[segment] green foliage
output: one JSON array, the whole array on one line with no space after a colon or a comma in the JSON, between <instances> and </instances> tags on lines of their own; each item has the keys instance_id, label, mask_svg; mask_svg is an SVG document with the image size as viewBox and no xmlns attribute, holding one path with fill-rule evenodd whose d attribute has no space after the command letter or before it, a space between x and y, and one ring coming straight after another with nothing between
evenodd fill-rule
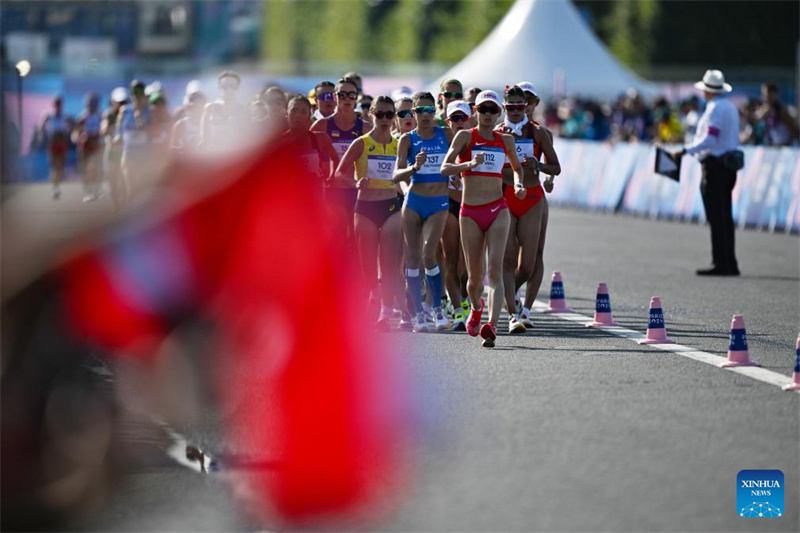
<instances>
[{"instance_id":1,"label":"green foliage","mask_svg":"<svg viewBox=\"0 0 800 533\"><path fill-rule=\"evenodd\" d=\"M413 62L423 60L422 53L422 35L427 29L429 22L425 17L426 9L426 3L421 0L397 0L399 1L385 2L389 11L384 16L383 20L378 24L379 30L375 35L374 48L378 52L375 59L393 62Z\"/></svg>"},{"instance_id":2,"label":"green foliage","mask_svg":"<svg viewBox=\"0 0 800 533\"><path fill-rule=\"evenodd\" d=\"M659 11L659 0L618 0L613 5L605 21L605 33L610 36L609 45L610 49L619 60L632 67L636 67L650 64L654 46L654 31Z\"/></svg>"}]
</instances>

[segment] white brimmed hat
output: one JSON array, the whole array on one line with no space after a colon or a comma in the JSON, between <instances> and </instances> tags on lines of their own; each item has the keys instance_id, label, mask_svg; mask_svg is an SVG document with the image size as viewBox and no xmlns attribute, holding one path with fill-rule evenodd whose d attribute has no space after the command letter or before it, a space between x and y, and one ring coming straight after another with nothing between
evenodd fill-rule
<instances>
[{"instance_id":1,"label":"white brimmed hat","mask_svg":"<svg viewBox=\"0 0 800 533\"><path fill-rule=\"evenodd\" d=\"M523 81L524 82L519 82L515 85L520 88L525 92L531 93L534 97L539 98L538 93L535 87L531 82Z\"/></svg>"},{"instance_id":2,"label":"white brimmed hat","mask_svg":"<svg viewBox=\"0 0 800 533\"><path fill-rule=\"evenodd\" d=\"M475 105L478 106L486 102L491 102L498 106L498 108L502 108L502 104L500 99L498 95L495 91L489 90L484 90L478 94L476 98Z\"/></svg>"},{"instance_id":3,"label":"white brimmed hat","mask_svg":"<svg viewBox=\"0 0 800 533\"><path fill-rule=\"evenodd\" d=\"M702 81L697 82L693 85L697 89L713 93L727 93L732 91L732 85L725 83L724 76L722 72L718 70L707 70L704 75Z\"/></svg>"},{"instance_id":4,"label":"white brimmed hat","mask_svg":"<svg viewBox=\"0 0 800 533\"><path fill-rule=\"evenodd\" d=\"M124 102L128 100L128 91L123 87L116 87L111 93L110 97L111 101L118 103Z\"/></svg>"},{"instance_id":5,"label":"white brimmed hat","mask_svg":"<svg viewBox=\"0 0 800 533\"><path fill-rule=\"evenodd\" d=\"M454 100L449 103L447 107L447 118L451 117L454 113L460 112L464 113L468 117L472 115L471 109L469 105L466 101L462 100Z\"/></svg>"}]
</instances>

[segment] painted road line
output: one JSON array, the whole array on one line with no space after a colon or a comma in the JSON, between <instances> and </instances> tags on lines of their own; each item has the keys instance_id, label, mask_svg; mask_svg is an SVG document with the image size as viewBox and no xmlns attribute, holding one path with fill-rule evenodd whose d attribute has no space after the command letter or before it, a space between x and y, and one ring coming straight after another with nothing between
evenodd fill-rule
<instances>
[{"instance_id":1,"label":"painted road line","mask_svg":"<svg viewBox=\"0 0 800 533\"><path fill-rule=\"evenodd\" d=\"M718 356L707 352L700 351L690 347L678 344L649 344L650 347L670 352L719 368L720 364L726 362L727 358ZM781 388L794 382L791 377L758 367L734 367L721 370L732 372ZM605 331L614 335L636 341L645 338L645 334L619 326L601 326L593 329ZM573 312L565 313L551 313L547 315L585 325L593 322L593 318ZM548 309L548 305L538 300L534 302L534 309L540 312Z\"/></svg>"}]
</instances>

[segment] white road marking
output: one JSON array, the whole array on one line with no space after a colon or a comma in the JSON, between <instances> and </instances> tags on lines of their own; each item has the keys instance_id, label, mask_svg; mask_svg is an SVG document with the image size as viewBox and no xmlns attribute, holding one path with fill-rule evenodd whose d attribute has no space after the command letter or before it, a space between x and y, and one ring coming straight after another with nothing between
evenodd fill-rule
<instances>
[{"instance_id":1,"label":"white road marking","mask_svg":"<svg viewBox=\"0 0 800 533\"><path fill-rule=\"evenodd\" d=\"M727 361L727 358L718 356L710 353L697 350L693 348L678 344L651 344L646 346L673 353L719 368L718 365ZM726 368L721 370L733 372L780 388L793 382L791 377L758 367L748 366L750 367L740 367ZM594 329L602 330L614 335L636 341L645 338L645 334L619 326L602 326ZM549 313L548 316L560 318L568 321L586 324L593 322L593 318L573 312L566 313ZM540 313L549 308L547 304L537 300L532 307Z\"/></svg>"}]
</instances>

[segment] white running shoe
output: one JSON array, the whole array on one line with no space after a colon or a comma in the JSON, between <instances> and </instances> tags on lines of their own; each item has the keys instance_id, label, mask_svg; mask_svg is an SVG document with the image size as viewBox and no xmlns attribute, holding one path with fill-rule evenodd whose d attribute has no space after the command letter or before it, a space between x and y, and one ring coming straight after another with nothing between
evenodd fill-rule
<instances>
[{"instance_id":1,"label":"white running shoe","mask_svg":"<svg viewBox=\"0 0 800 533\"><path fill-rule=\"evenodd\" d=\"M397 325L397 329L401 329L406 330L412 329L413 325L413 320L410 314L405 312L401 311L401 315Z\"/></svg>"},{"instance_id":2,"label":"white running shoe","mask_svg":"<svg viewBox=\"0 0 800 533\"><path fill-rule=\"evenodd\" d=\"M416 315L413 323L412 330L414 333L427 332L428 330L428 325L425 316L425 312L421 312Z\"/></svg>"},{"instance_id":3,"label":"white running shoe","mask_svg":"<svg viewBox=\"0 0 800 533\"><path fill-rule=\"evenodd\" d=\"M434 309L434 324L437 331L441 331L445 329L449 329L452 325L451 321L446 316L442 307L438 307Z\"/></svg>"},{"instance_id":4,"label":"white running shoe","mask_svg":"<svg viewBox=\"0 0 800 533\"><path fill-rule=\"evenodd\" d=\"M508 328L510 334L520 333L524 333L526 330L526 328L516 315L512 315L509 319Z\"/></svg>"},{"instance_id":5,"label":"white running shoe","mask_svg":"<svg viewBox=\"0 0 800 533\"><path fill-rule=\"evenodd\" d=\"M533 328L534 326L530 313L523 310L520 314L519 318L521 322L525 328Z\"/></svg>"}]
</instances>

